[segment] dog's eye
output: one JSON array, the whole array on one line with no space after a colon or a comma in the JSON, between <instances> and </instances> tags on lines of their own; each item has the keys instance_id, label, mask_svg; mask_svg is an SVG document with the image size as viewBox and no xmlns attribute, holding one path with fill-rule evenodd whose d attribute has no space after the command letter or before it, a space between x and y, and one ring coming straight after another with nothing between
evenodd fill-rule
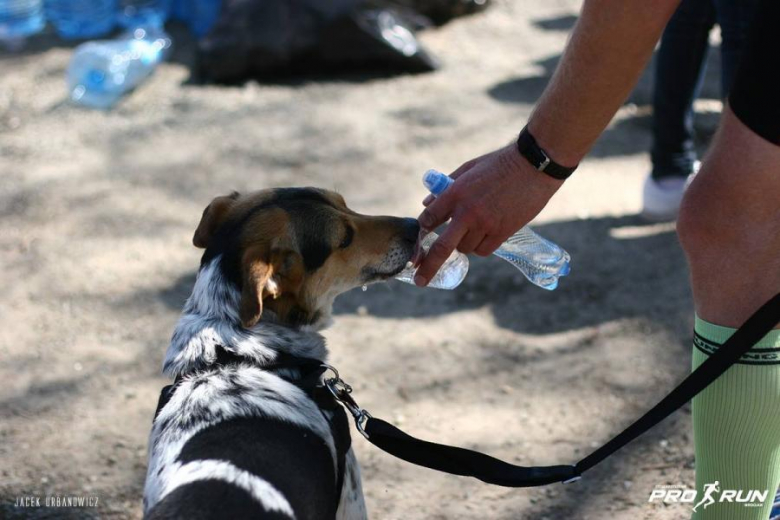
<instances>
[{"instance_id":1,"label":"dog's eye","mask_svg":"<svg viewBox=\"0 0 780 520\"><path fill-rule=\"evenodd\" d=\"M347 226L345 236L341 243L339 245L339 249L344 249L348 247L352 242L354 235L354 228Z\"/></svg>"}]
</instances>

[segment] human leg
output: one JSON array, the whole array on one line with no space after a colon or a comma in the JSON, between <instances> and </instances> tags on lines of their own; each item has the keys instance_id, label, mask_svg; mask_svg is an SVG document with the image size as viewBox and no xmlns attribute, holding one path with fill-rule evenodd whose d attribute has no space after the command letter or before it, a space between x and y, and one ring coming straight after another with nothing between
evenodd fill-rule
<instances>
[{"instance_id":1,"label":"human leg","mask_svg":"<svg viewBox=\"0 0 780 520\"><path fill-rule=\"evenodd\" d=\"M776 26L780 16L780 4L775 0L762 0L730 96L730 106L724 110L720 126L701 171L686 193L678 222L678 233L690 265L692 287L697 314L693 358L694 368L702 363L755 309L780 292L780 100L777 96L780 73L773 64L780 51L780 34ZM766 520L770 513L772 498L780 482L780 329L769 334L749 353L693 400L693 412L697 489L701 491L706 484L719 480L723 489L754 490L767 493L767 498L762 507L746 507L742 504L718 503L695 513L695 520Z\"/></svg>"},{"instance_id":2,"label":"human leg","mask_svg":"<svg viewBox=\"0 0 780 520\"><path fill-rule=\"evenodd\" d=\"M683 0L664 31L657 55L653 90L653 146L651 154L653 165L652 175L655 180L673 176L684 177L691 173L696 157L693 140L692 105L700 85L704 62L708 47L708 36L715 20L715 11L711 0Z\"/></svg>"},{"instance_id":3,"label":"human leg","mask_svg":"<svg viewBox=\"0 0 780 520\"><path fill-rule=\"evenodd\" d=\"M678 222L678 232L689 262L697 319L693 363L695 368L762 304L780 291L780 147L767 141L751 130L728 107L723 114L722 123L700 173L686 193ZM773 494L780 482L780 331L773 331L745 357L693 400L694 437L696 449L697 489L701 491L706 484L719 480L723 489L767 491L768 497L763 507L746 507L742 504L717 503L695 513L695 520L767 520ZM767 362L754 363L763 357Z\"/></svg>"},{"instance_id":4,"label":"human leg","mask_svg":"<svg viewBox=\"0 0 780 520\"><path fill-rule=\"evenodd\" d=\"M715 13L713 0L683 0L664 31L656 58L653 92L653 142L651 151L652 169L643 186L643 217L653 220L675 219L680 204L687 177L696 170L698 164L693 135L693 102L700 87L708 44L708 35L714 23Z\"/></svg>"}]
</instances>

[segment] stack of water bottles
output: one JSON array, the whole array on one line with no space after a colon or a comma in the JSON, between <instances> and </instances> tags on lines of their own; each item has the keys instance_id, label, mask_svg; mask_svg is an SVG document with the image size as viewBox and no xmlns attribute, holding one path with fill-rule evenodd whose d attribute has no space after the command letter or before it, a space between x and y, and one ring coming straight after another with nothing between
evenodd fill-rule
<instances>
[{"instance_id":1,"label":"stack of water bottles","mask_svg":"<svg viewBox=\"0 0 780 520\"><path fill-rule=\"evenodd\" d=\"M107 35L118 26L127 30L116 39L87 42L76 48L67 73L68 88L72 99L79 104L96 108L110 108L125 94L147 78L166 56L172 40L163 30L164 24L172 15L187 24L198 37L205 35L218 18L222 0L0 0L0 42L13 49L21 47L26 38L42 30L48 20L62 39L91 39Z\"/></svg>"},{"instance_id":2,"label":"stack of water bottles","mask_svg":"<svg viewBox=\"0 0 780 520\"><path fill-rule=\"evenodd\" d=\"M43 0L0 0L0 39L6 46L14 48L21 46L25 38L42 30L45 23L43 11Z\"/></svg>"}]
</instances>

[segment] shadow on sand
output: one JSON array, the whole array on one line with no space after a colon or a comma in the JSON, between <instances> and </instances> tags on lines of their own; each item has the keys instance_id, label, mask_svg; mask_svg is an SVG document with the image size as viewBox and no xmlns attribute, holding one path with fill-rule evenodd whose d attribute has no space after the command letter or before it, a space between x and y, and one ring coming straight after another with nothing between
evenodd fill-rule
<instances>
[{"instance_id":1,"label":"shadow on sand","mask_svg":"<svg viewBox=\"0 0 780 520\"><path fill-rule=\"evenodd\" d=\"M642 317L666 323L678 322L675 328L683 332L688 322L691 306L685 261L672 224L646 224L638 217L633 215L557 222L533 226L536 231L564 247L572 256L572 273L562 280L557 290L548 292L531 285L514 267L494 256L486 258L470 257L470 271L464 283L454 291L422 289L395 281L370 287L368 291L353 290L338 297L334 307L334 315L365 314L380 318L397 319L411 318L422 319L467 309L488 308L497 324L512 331L538 335L563 332L621 319ZM156 294L172 310L180 310L194 283L196 273L192 272L182 276L171 285Z\"/></svg>"},{"instance_id":2,"label":"shadow on sand","mask_svg":"<svg viewBox=\"0 0 780 520\"><path fill-rule=\"evenodd\" d=\"M644 317L665 322L688 314L690 309L685 262L672 225L647 225L634 215L559 222L533 226L540 234L563 246L572 256L572 273L561 280L558 290L547 292L528 283L517 269L493 256L486 258L470 257L471 265L467 278L459 288L451 292L418 288L396 282L372 288L366 293L355 291L344 294L336 301L335 314L348 314L360 310L373 316L391 318L425 318L446 312L474 308L488 308L499 326L518 332L542 335L585 327L624 318Z\"/></svg>"},{"instance_id":3,"label":"shadow on sand","mask_svg":"<svg viewBox=\"0 0 780 520\"><path fill-rule=\"evenodd\" d=\"M655 53L626 102L637 106L636 116L631 116L616 122L604 132L589 156L594 157L606 157L646 153L650 147L651 114L655 57ZM492 86L488 91L489 96L502 103L512 103L533 104L537 102L552 76L561 58L561 53L535 61L540 73L507 79ZM707 57L704 77L698 99L721 100L720 78L721 64L719 47L711 47ZM703 153L717 123L717 116L713 114L697 114L695 122L699 137L698 147ZM576 16L571 14L533 21L534 26L551 31L569 31L576 23Z\"/></svg>"}]
</instances>

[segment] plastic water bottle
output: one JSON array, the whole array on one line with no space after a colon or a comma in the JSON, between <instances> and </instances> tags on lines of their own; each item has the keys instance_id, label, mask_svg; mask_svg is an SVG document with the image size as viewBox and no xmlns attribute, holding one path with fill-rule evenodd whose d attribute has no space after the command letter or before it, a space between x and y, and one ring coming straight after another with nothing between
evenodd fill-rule
<instances>
[{"instance_id":1,"label":"plastic water bottle","mask_svg":"<svg viewBox=\"0 0 780 520\"><path fill-rule=\"evenodd\" d=\"M107 34L115 27L117 0L45 0L45 10L47 18L51 21L60 37L67 39L86 39L93 38Z\"/></svg>"},{"instance_id":2,"label":"plastic water bottle","mask_svg":"<svg viewBox=\"0 0 780 520\"><path fill-rule=\"evenodd\" d=\"M500 246L493 254L515 266L529 281L542 288L549 290L557 288L559 277L567 275L570 271L570 255L557 245L536 234L530 227L525 226ZM455 180L450 177L435 170L428 170L423 176L423 183L434 196L438 196L446 190Z\"/></svg>"},{"instance_id":3,"label":"plastic water bottle","mask_svg":"<svg viewBox=\"0 0 780 520\"><path fill-rule=\"evenodd\" d=\"M0 40L13 49L21 46L25 38L41 30L44 26L43 4L41 0L0 0Z\"/></svg>"},{"instance_id":4,"label":"plastic water bottle","mask_svg":"<svg viewBox=\"0 0 780 520\"><path fill-rule=\"evenodd\" d=\"M120 26L130 29L138 27L153 27L162 28L165 22L171 14L173 0L119 0L119 13L117 21Z\"/></svg>"},{"instance_id":5,"label":"plastic water bottle","mask_svg":"<svg viewBox=\"0 0 780 520\"><path fill-rule=\"evenodd\" d=\"M164 59L171 44L171 40L163 30L152 28L138 28L118 39L84 43L76 48L67 72L67 79L72 101L88 107L104 109L110 108L127 92L134 88L150 75L159 63Z\"/></svg>"},{"instance_id":6,"label":"plastic water bottle","mask_svg":"<svg viewBox=\"0 0 780 520\"><path fill-rule=\"evenodd\" d=\"M469 268L469 262L467 256L455 250L445 262L434 276L429 282L428 287L452 290L462 283L465 278ZM397 280L414 285L414 277L417 270L410 264L394 278ZM430 232L420 241L420 246L426 254L438 236L435 232Z\"/></svg>"}]
</instances>

